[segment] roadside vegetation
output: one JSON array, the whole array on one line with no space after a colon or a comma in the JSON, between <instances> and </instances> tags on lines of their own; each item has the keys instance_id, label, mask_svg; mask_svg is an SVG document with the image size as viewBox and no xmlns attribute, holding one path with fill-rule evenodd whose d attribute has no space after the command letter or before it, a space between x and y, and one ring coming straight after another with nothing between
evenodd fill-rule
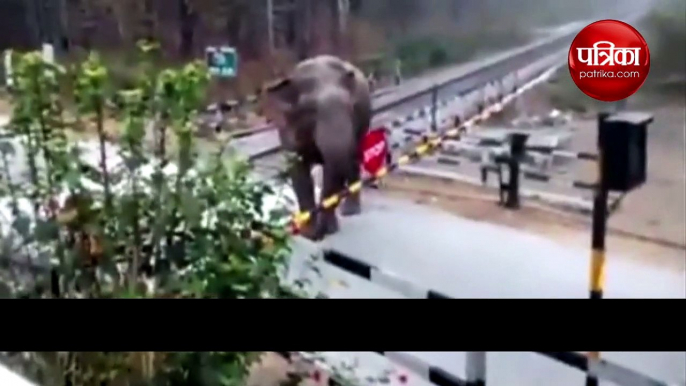
<instances>
[{"instance_id":1,"label":"roadside vegetation","mask_svg":"<svg viewBox=\"0 0 686 386\"><path fill-rule=\"evenodd\" d=\"M651 72L646 83L647 89L660 93L666 93L670 96L686 97L686 2L677 0L663 0L656 9L644 23L645 37L648 42L651 52Z\"/></svg>"},{"instance_id":2,"label":"roadside vegetation","mask_svg":"<svg viewBox=\"0 0 686 386\"><path fill-rule=\"evenodd\" d=\"M209 89L212 97L221 99L240 98L254 93L265 81L281 75L302 57L331 52L349 59L370 71L377 70L380 77L390 78L394 61L401 58L405 75L412 75L435 68L468 60L478 53L490 52L521 43L531 37L531 29L560 24L577 19L590 17L600 10L617 8L598 4L592 0L580 0L572 3L555 1L513 0L485 0L476 2L460 0L351 0L343 24L336 1L297 0L293 9L281 12L274 22L273 45L270 46L266 10L262 1L232 0L77 0L64 2L56 32L63 36L57 48L61 63L81 61L83 55L93 49L98 50L109 65L112 82L127 87L141 70L135 54L135 42L141 39L160 41L160 66L163 68L203 57L206 46L225 44L235 47L240 55L238 78L212 85ZM48 31L32 15L28 0L4 0L0 6L0 33L0 49L36 49L45 39L37 31ZM283 1L273 0L276 7Z\"/></svg>"},{"instance_id":3,"label":"roadside vegetation","mask_svg":"<svg viewBox=\"0 0 686 386\"><path fill-rule=\"evenodd\" d=\"M39 52L16 55L16 87L13 93L11 118L0 143L1 161L0 200L2 207L0 246L0 297L21 299L40 298L78 299L87 298L276 298L305 296L299 289L285 286L280 279L289 253L286 212L276 210L266 213L265 201L273 192L267 184L250 178L248 164L221 152L201 158L194 152L193 123L209 80L204 64L197 62L159 72L150 65L126 88L114 87L109 70L97 53L68 68L44 62ZM13 364L42 385L242 385L250 364L259 353L241 352L183 353L145 353L31 352L6 355ZM68 140L65 123L68 118L97 132L97 139L87 143ZM116 145L103 132L105 116L117 120L123 129ZM70 99L78 109L68 117L63 105L64 83L72 83ZM147 64L155 49L153 45L141 44L140 61ZM144 142L149 133L154 139L150 145ZM23 171L15 167L27 164Z\"/></svg>"}]
</instances>

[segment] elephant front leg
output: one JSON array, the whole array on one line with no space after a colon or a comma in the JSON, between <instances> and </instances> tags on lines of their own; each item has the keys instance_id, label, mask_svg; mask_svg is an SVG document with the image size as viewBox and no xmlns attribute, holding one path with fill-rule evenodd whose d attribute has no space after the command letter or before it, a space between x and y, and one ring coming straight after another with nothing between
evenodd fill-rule
<instances>
[{"instance_id":1,"label":"elephant front leg","mask_svg":"<svg viewBox=\"0 0 686 386\"><path fill-rule=\"evenodd\" d=\"M350 193L343 202L341 208L341 214L344 216L353 216L361 213L361 189L354 193ZM348 166L348 171L346 177L346 182L349 186L361 180L361 176L360 165L361 163L359 158L355 157L350 160Z\"/></svg>"},{"instance_id":2,"label":"elephant front leg","mask_svg":"<svg viewBox=\"0 0 686 386\"><path fill-rule=\"evenodd\" d=\"M344 187L345 176L339 171L341 170L340 165L329 165L325 164L323 170L323 183L320 200L325 200L330 197L341 192ZM320 239L327 235L337 233L339 229L339 225L336 213L336 207L327 209L323 209L319 212L316 230L316 236Z\"/></svg>"},{"instance_id":3,"label":"elephant front leg","mask_svg":"<svg viewBox=\"0 0 686 386\"><path fill-rule=\"evenodd\" d=\"M293 188L296 195L300 211L308 211L312 213L316 207L314 191L314 185L311 173L310 165L299 160L293 162L290 171L290 175ZM317 216L313 215L309 221L301 226L300 233L303 237L314 240L316 239L316 232Z\"/></svg>"}]
</instances>

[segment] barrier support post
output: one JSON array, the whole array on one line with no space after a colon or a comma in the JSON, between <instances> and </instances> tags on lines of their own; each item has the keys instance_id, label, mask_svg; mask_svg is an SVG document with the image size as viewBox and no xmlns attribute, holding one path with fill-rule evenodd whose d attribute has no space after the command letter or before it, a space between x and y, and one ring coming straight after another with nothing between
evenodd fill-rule
<instances>
[{"instance_id":1,"label":"barrier support post","mask_svg":"<svg viewBox=\"0 0 686 386\"><path fill-rule=\"evenodd\" d=\"M436 85L435 84L432 90L431 115L431 129L434 133L438 131L437 117L438 103L438 86Z\"/></svg>"},{"instance_id":2,"label":"barrier support post","mask_svg":"<svg viewBox=\"0 0 686 386\"><path fill-rule=\"evenodd\" d=\"M598 162L598 169L597 184L594 196L593 206L591 252L590 283L590 288L589 299L603 299L604 274L606 258L605 251L605 243L607 227L608 199L608 190L607 177L604 172L604 146L601 133L604 120L611 115L607 112L603 112L598 114ZM587 374L585 386L598 386L598 378ZM599 359L601 353L597 352L589 352L588 356L593 359Z\"/></svg>"},{"instance_id":3,"label":"barrier support post","mask_svg":"<svg viewBox=\"0 0 686 386\"><path fill-rule=\"evenodd\" d=\"M605 168L604 162L605 162L604 146L601 133L604 121L612 114L607 112L603 112L598 115L598 162L597 183L594 196L593 209L591 250L592 248L590 278L590 299L602 299L603 294L605 259L605 243L607 227L608 199L608 186L607 177L604 172Z\"/></svg>"},{"instance_id":4,"label":"barrier support post","mask_svg":"<svg viewBox=\"0 0 686 386\"><path fill-rule=\"evenodd\" d=\"M505 208L512 209L518 209L520 206L519 187L520 167L520 163L525 154L525 145L528 135L520 133L513 133L510 138L511 144L510 153L508 161L509 171L509 180L507 188L507 198L505 204Z\"/></svg>"},{"instance_id":5,"label":"barrier support post","mask_svg":"<svg viewBox=\"0 0 686 386\"><path fill-rule=\"evenodd\" d=\"M486 352L466 352L466 376L467 386L486 386Z\"/></svg>"}]
</instances>

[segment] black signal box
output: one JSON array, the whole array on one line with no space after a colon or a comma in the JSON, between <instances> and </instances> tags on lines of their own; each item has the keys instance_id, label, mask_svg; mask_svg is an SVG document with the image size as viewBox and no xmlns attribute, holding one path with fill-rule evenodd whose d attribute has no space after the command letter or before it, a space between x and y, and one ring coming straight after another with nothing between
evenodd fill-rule
<instances>
[{"instance_id":1,"label":"black signal box","mask_svg":"<svg viewBox=\"0 0 686 386\"><path fill-rule=\"evenodd\" d=\"M599 144L603 165L602 172L606 187L609 191L628 192L645 183L647 175L647 128L653 121L653 116L647 113L635 112L622 112L611 115L601 114L599 118Z\"/></svg>"},{"instance_id":2,"label":"black signal box","mask_svg":"<svg viewBox=\"0 0 686 386\"><path fill-rule=\"evenodd\" d=\"M515 132L510 134L509 138L511 147L511 158L519 160L520 162L526 152L526 148L525 146L529 136L529 134Z\"/></svg>"}]
</instances>

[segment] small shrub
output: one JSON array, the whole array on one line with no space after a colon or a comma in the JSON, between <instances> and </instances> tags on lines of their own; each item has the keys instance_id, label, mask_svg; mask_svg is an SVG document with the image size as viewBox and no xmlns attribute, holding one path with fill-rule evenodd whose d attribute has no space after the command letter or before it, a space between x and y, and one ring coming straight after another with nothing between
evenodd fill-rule
<instances>
[{"instance_id":1,"label":"small shrub","mask_svg":"<svg viewBox=\"0 0 686 386\"><path fill-rule=\"evenodd\" d=\"M443 35L433 34L405 39L396 43L393 56L401 60L403 74L407 76L416 75L424 71L448 65L469 61L478 53L496 51L512 47L514 45L524 43L529 39L529 35L520 30L513 27L509 28L492 29L466 34Z\"/></svg>"},{"instance_id":2,"label":"small shrub","mask_svg":"<svg viewBox=\"0 0 686 386\"><path fill-rule=\"evenodd\" d=\"M428 64L431 67L437 67L445 65L449 63L449 55L447 51L444 47L436 47L429 53Z\"/></svg>"},{"instance_id":3,"label":"small shrub","mask_svg":"<svg viewBox=\"0 0 686 386\"><path fill-rule=\"evenodd\" d=\"M250 178L248 165L237 159L226 159L223 152L198 158L193 138L193 124L209 78L203 64L194 62L178 69L157 70L149 61L155 46L141 45L141 70L124 89L117 88L103 60L95 53L70 70L43 61L39 52L17 56L17 84L9 130L13 135L0 143L3 177L0 183L2 204L8 206L8 224L3 223L0 253L0 295L13 298L259 298L292 297L297 291L281 286L280 275L289 254L288 235L284 228L285 214L263 212L265 196L272 194L270 186ZM174 353L141 353L33 352L23 354L26 373L42 384L117 385L121 384L198 385L241 385L254 352ZM73 79L72 98L78 106L77 120L97 131L97 141L86 144L67 140L61 80ZM114 116L122 127L119 146L108 142L104 126L105 116ZM11 170L15 158L28 165L27 178ZM143 140L151 130L155 141L151 153Z\"/></svg>"},{"instance_id":4,"label":"small shrub","mask_svg":"<svg viewBox=\"0 0 686 386\"><path fill-rule=\"evenodd\" d=\"M656 8L642 24L641 29L649 45L651 57L651 72L647 81L648 86L660 84L681 83L674 86L683 93L686 76L684 70L686 66L686 4L682 1L670 0L663 2L662 6ZM675 79L679 82L669 82Z\"/></svg>"}]
</instances>

